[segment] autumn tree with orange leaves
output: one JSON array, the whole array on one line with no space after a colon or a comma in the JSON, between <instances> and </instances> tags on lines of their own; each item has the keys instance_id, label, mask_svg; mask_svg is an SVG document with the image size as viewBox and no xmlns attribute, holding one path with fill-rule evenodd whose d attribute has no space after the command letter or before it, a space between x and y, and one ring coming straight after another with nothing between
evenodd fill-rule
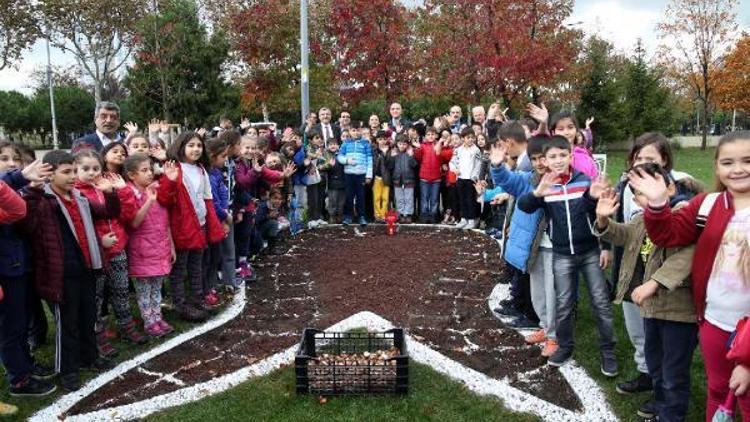
<instances>
[{"instance_id":1,"label":"autumn tree with orange leaves","mask_svg":"<svg viewBox=\"0 0 750 422\"><path fill-rule=\"evenodd\" d=\"M720 107L727 110L735 109L750 112L750 35L745 33L737 43L733 50L725 57L721 66L717 71L715 78L715 96L716 104Z\"/></svg>"},{"instance_id":2,"label":"autumn tree with orange leaves","mask_svg":"<svg viewBox=\"0 0 750 422\"><path fill-rule=\"evenodd\" d=\"M738 0L671 0L666 9L663 21L658 25L660 37L663 43L660 50L664 66L672 71L689 89L701 105L702 122L700 130L702 135L701 148L705 149L707 145L708 124L711 120L711 106L714 100L717 79L711 77L718 68L724 52L729 46L736 30L736 15L734 11L738 8Z\"/></svg>"}]
</instances>

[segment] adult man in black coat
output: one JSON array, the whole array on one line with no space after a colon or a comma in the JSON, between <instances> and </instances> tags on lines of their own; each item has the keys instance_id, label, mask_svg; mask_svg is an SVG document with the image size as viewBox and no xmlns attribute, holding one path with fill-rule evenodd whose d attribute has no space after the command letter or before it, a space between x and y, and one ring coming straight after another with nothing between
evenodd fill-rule
<instances>
[{"instance_id":1,"label":"adult man in black coat","mask_svg":"<svg viewBox=\"0 0 750 422\"><path fill-rule=\"evenodd\" d=\"M105 146L113 142L123 142L117 131L120 126L120 107L114 102L103 101L96 104L94 118L96 129L95 133L88 134L74 141L72 148L73 152L90 147L100 153Z\"/></svg>"},{"instance_id":2,"label":"adult man in black coat","mask_svg":"<svg viewBox=\"0 0 750 422\"><path fill-rule=\"evenodd\" d=\"M325 147L327 147L328 141L329 139L334 138L340 141L341 137L341 132L340 128L336 126L331 123L332 113L330 109L326 107L324 107L319 110L318 115L320 122L315 127L316 131L321 134L323 138Z\"/></svg>"}]
</instances>

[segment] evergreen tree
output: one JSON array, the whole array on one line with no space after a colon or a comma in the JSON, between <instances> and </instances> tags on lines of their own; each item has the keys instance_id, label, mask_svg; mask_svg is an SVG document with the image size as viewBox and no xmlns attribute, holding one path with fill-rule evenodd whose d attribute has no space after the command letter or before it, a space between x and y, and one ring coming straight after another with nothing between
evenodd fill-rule
<instances>
[{"instance_id":1,"label":"evergreen tree","mask_svg":"<svg viewBox=\"0 0 750 422\"><path fill-rule=\"evenodd\" d=\"M140 21L137 28L135 62L128 70L124 83L130 94L127 105L134 120L144 122L159 118L193 127L212 124L224 113L235 118L239 118L239 90L224 80L222 67L228 58L229 44L223 32L217 31L210 35L199 19L197 6L194 0L168 0L159 3L159 8Z\"/></svg>"},{"instance_id":2,"label":"evergreen tree","mask_svg":"<svg viewBox=\"0 0 750 422\"><path fill-rule=\"evenodd\" d=\"M592 36L585 46L582 62L584 70L584 74L580 86L580 103L576 113L580 125L587 118L591 116L596 118L593 130L597 139L596 144L621 141L626 137L623 128L623 59L613 53L613 46L606 41Z\"/></svg>"},{"instance_id":3,"label":"evergreen tree","mask_svg":"<svg viewBox=\"0 0 750 422\"><path fill-rule=\"evenodd\" d=\"M636 44L634 58L627 64L627 76L625 80L624 115L623 127L628 137L633 138L650 131L659 131L669 134L674 130L675 120L675 103L674 96L667 87L663 84L661 75L657 70L650 67L646 61L644 49L640 39Z\"/></svg>"}]
</instances>

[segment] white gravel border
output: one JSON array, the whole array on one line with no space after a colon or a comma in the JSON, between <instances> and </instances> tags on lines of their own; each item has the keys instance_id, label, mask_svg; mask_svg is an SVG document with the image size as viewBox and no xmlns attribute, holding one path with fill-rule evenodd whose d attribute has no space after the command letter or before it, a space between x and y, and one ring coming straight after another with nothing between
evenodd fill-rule
<instances>
[{"instance_id":1,"label":"white gravel border","mask_svg":"<svg viewBox=\"0 0 750 422\"><path fill-rule=\"evenodd\" d=\"M505 407L513 411L533 413L550 422L587 421L618 421L608 405L605 395L596 383L582 368L571 362L559 369L579 398L584 408L583 412L573 412L555 405L511 386L507 379L497 380L463 365L426 346L407 334L407 346L410 357L416 362L422 363L447 376L464 383L468 389L478 394L495 396L501 399ZM65 421L104 421L137 419L168 408L199 400L232 388L250 379L268 374L286 364L293 363L298 346L296 345L254 364L215 379L135 403L67 417ZM216 318L201 326L180 335L149 351L119 365L114 369L91 380L77 392L67 394L51 405L32 416L31 421L58 421L61 414L102 386L133 368L174 347L223 324L240 314L245 304L245 290L243 286L235 297L233 303ZM327 331L344 331L357 328L379 331L394 328L390 322L372 312L364 311L351 316L327 329ZM508 296L508 285L498 284L487 299L491 311L500 300ZM448 226L437 225L442 228L452 228ZM436 225L424 225L432 228Z\"/></svg>"}]
</instances>

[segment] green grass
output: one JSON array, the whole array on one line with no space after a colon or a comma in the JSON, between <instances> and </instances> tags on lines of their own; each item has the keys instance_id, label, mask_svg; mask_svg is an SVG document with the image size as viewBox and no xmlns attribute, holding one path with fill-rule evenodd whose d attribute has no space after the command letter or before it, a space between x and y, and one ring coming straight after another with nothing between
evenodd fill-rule
<instances>
[{"instance_id":1,"label":"green grass","mask_svg":"<svg viewBox=\"0 0 750 422\"><path fill-rule=\"evenodd\" d=\"M709 148L704 151L697 148L682 148L684 149L674 151L674 166L675 170L686 172L695 178L703 182L706 187L709 191L713 189L714 179L714 172L713 167L715 148ZM608 154L607 172L609 173L609 178L614 182L626 169L626 164L627 152L617 151Z\"/></svg>"},{"instance_id":2,"label":"green grass","mask_svg":"<svg viewBox=\"0 0 750 422\"><path fill-rule=\"evenodd\" d=\"M479 396L469 391L460 383L447 379L428 367L411 362L410 367L410 392L406 397L398 398L391 396L330 398L322 405L316 396L297 396L294 390L294 368L287 367L262 378L248 381L233 389L210 398L189 404L154 415L146 419L151 422L220 420L235 421L372 421L378 420L429 421L538 421L535 416L511 412L503 408L499 399Z\"/></svg>"},{"instance_id":3,"label":"green grass","mask_svg":"<svg viewBox=\"0 0 750 422\"><path fill-rule=\"evenodd\" d=\"M413 364L411 383L413 387L408 398L394 400L390 397L370 398L336 398L323 405L315 398L299 398L293 393L293 369L285 368L265 377L249 381L230 391L160 413L149 420L202 420L206 419L237 420L292 420L320 421L351 420L488 420L517 421L536 420L533 416L508 412L497 399L476 396L459 384L423 366ZM649 395L624 396L615 392L615 384L637 375L633 358L633 349L628 340L620 307L615 306L615 328L618 341L617 349L621 375L615 380L606 379L599 371L598 336L594 319L589 307L585 286L581 291L577 325L576 360L603 389L614 412L623 421L635 420L635 410ZM686 172L700 180L711 190L713 183L713 158L715 150L683 149L675 151L675 169ZM689 406L689 421L703 420L706 381L701 358L696 350L692 372L692 391ZM43 399L14 399L7 394L7 382L0 383L0 400L18 405L20 410L17 419L26 418L41 408L50 404L59 394ZM615 179L625 170L626 152L611 152L608 156L608 171L610 178ZM120 352L119 360L127 359L153 346L137 347L121 343L114 343ZM47 346L37 353L37 359L49 366L53 360L53 347ZM189 329L191 325L182 324L171 314L166 318L182 331ZM53 344L53 331L49 341ZM84 374L88 379L94 375Z\"/></svg>"},{"instance_id":4,"label":"green grass","mask_svg":"<svg viewBox=\"0 0 750 422\"><path fill-rule=\"evenodd\" d=\"M16 405L19 409L18 413L11 418L15 420L23 420L29 417L39 410L51 404L65 393L60 387L53 393L46 397L40 398L25 398L21 399L9 396L9 386L5 374L4 367L0 372L3 376L0 382L0 401ZM175 329L175 333L165 338L157 340L151 340L148 344L140 346L115 339L111 343L119 352L114 361L119 362L127 360L155 347L182 332L187 331L195 326L195 324L187 323L179 319L174 312L165 309L164 317ZM53 316L47 313L49 327L47 345L40 348L34 355L36 362L50 367L54 366L55 325ZM80 372L82 384L98 374L92 372ZM132 310L133 315L140 315L137 307L133 303Z\"/></svg>"}]
</instances>

